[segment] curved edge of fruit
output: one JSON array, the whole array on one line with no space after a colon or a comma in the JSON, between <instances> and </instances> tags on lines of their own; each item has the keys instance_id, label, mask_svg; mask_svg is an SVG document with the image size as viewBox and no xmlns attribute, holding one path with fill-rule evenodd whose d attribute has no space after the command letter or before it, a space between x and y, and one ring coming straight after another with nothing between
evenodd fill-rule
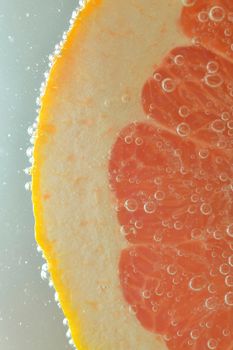
<instances>
[{"instance_id":1,"label":"curved edge of fruit","mask_svg":"<svg viewBox=\"0 0 233 350\"><path fill-rule=\"evenodd\" d=\"M56 68L59 63L60 58L55 56L54 62L50 72L48 81L47 82L44 96L41 97L41 104L34 148L33 151L33 162L31 174L32 176L32 201L35 224L35 238L38 244L41 248L48 264L51 277L55 288L58 293L59 299L64 315L68 319L69 326L74 343L78 348L78 350L87 350L87 345L80 341L79 331L80 327L80 323L76 315L71 306L68 293L59 273L58 263L56 258L56 254L53 249L52 244L46 236L46 228L44 222L43 207L40 189L41 173L41 169L43 162L43 148L48 141L49 135L53 133L53 129L51 123L49 126L49 118L44 110L44 106L49 102L51 97L50 88L50 82L55 74ZM61 53L69 48L73 38L76 34L82 21L91 14L98 4L100 4L102 0L86 0L85 5L78 15L73 25L68 32L67 38L61 50Z\"/></svg>"}]
</instances>

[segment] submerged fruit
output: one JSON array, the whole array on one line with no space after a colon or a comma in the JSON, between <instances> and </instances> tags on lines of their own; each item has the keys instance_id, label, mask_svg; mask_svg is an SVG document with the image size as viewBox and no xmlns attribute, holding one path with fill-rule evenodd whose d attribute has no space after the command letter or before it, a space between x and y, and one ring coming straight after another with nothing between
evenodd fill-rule
<instances>
[{"instance_id":1,"label":"submerged fruit","mask_svg":"<svg viewBox=\"0 0 233 350\"><path fill-rule=\"evenodd\" d=\"M230 16L231 5L227 2L201 1L143 1L104 0L88 2L76 21L60 56L56 58L43 99L34 153L33 180L33 196L37 241L43 248L61 305L68 320L74 341L79 349L136 349L141 350L232 349L233 295L232 187L233 101L231 78L233 71L231 56L223 50L220 23ZM206 25L196 26L197 15L205 24L208 9L208 21L218 17L215 35L206 32ZM199 35L192 44L183 33L193 38L195 30ZM212 44L206 39L209 34ZM233 29L230 23L226 29Z\"/></svg>"}]
</instances>

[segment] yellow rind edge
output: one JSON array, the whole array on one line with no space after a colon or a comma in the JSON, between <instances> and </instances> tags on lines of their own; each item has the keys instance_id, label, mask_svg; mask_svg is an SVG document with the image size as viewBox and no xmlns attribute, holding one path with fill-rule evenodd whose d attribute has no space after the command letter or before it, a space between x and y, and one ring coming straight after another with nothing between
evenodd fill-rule
<instances>
[{"instance_id":1,"label":"yellow rind edge","mask_svg":"<svg viewBox=\"0 0 233 350\"><path fill-rule=\"evenodd\" d=\"M76 313L72 308L69 298L69 294L62 280L61 275L59 272L58 263L52 244L48 239L46 233L46 226L44 222L44 217L42 199L42 195L40 190L41 172L43 164L43 149L47 143L52 132L49 128L49 117L46 111L46 106L49 102L53 93L51 88L50 90L50 82L53 78L60 60L64 51L68 50L73 41L78 38L78 32L80 27L85 20L102 1L103 0L88 0L85 6L78 15L72 27L68 32L67 39L64 43L60 53L58 57L55 57L55 60L50 72L46 87L45 93L41 100L41 106L39 114L39 120L36 134L36 138L33 153L33 157L34 159L31 173L32 177L32 196L33 210L35 221L35 237L38 244L41 248L48 263L50 275L52 279L55 288L58 294L60 303L64 314L68 321L73 341L78 350L87 350L88 346L81 341L80 336L81 325Z\"/></svg>"}]
</instances>

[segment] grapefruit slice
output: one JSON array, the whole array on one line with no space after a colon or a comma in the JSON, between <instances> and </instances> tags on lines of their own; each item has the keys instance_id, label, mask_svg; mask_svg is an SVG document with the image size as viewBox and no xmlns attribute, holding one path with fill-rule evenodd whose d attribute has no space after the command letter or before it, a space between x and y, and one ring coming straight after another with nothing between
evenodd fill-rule
<instances>
[{"instance_id":1,"label":"grapefruit slice","mask_svg":"<svg viewBox=\"0 0 233 350\"><path fill-rule=\"evenodd\" d=\"M89 0L85 5L69 32L60 54L56 56L42 100L34 152L34 162L32 172L32 189L37 241L43 250L59 300L70 327L73 340L79 350L108 350L120 349L157 350L216 349L233 350L232 334L233 312L233 222L232 203L233 89L231 78L233 71L232 55L226 49L222 34L223 27L233 30L231 19L233 7L229 1L169 0L164 2L157 0ZM202 24L203 13L207 14L207 23ZM219 16L217 22L212 20L214 15Z\"/></svg>"}]
</instances>

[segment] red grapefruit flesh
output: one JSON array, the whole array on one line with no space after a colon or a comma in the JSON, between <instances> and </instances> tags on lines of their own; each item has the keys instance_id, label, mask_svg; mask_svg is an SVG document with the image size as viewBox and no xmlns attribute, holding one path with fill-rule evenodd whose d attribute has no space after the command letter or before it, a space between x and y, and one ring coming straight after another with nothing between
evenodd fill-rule
<instances>
[{"instance_id":1,"label":"red grapefruit flesh","mask_svg":"<svg viewBox=\"0 0 233 350\"><path fill-rule=\"evenodd\" d=\"M182 12L181 21L181 25L184 32L187 36L193 39L194 44L200 45L200 44L224 56L230 60L233 58L233 41L232 43L233 35L233 4L231 0L187 0Z\"/></svg>"},{"instance_id":2,"label":"red grapefruit flesh","mask_svg":"<svg viewBox=\"0 0 233 350\"><path fill-rule=\"evenodd\" d=\"M232 333L233 315L233 274L232 193L233 99L231 78L233 74L233 64L224 58L230 58L229 53L219 56L216 52L227 52L221 40L222 34L219 27L216 36L212 36L214 53L201 46L197 47L181 47L173 49L144 85L142 93L142 105L149 121L131 123L120 132L112 150L109 163L110 184L117 200L117 211L122 233L130 245L122 252L119 264L120 280L124 296L141 325L148 330L162 335L169 350L204 349L233 349ZM212 2L204 6L202 1L197 1L195 5L185 8L182 14L182 24L186 34L193 36L196 15L201 10L217 5ZM205 26L195 28L199 31L203 45L210 47ZM230 10L227 2L224 8Z\"/></svg>"}]
</instances>

